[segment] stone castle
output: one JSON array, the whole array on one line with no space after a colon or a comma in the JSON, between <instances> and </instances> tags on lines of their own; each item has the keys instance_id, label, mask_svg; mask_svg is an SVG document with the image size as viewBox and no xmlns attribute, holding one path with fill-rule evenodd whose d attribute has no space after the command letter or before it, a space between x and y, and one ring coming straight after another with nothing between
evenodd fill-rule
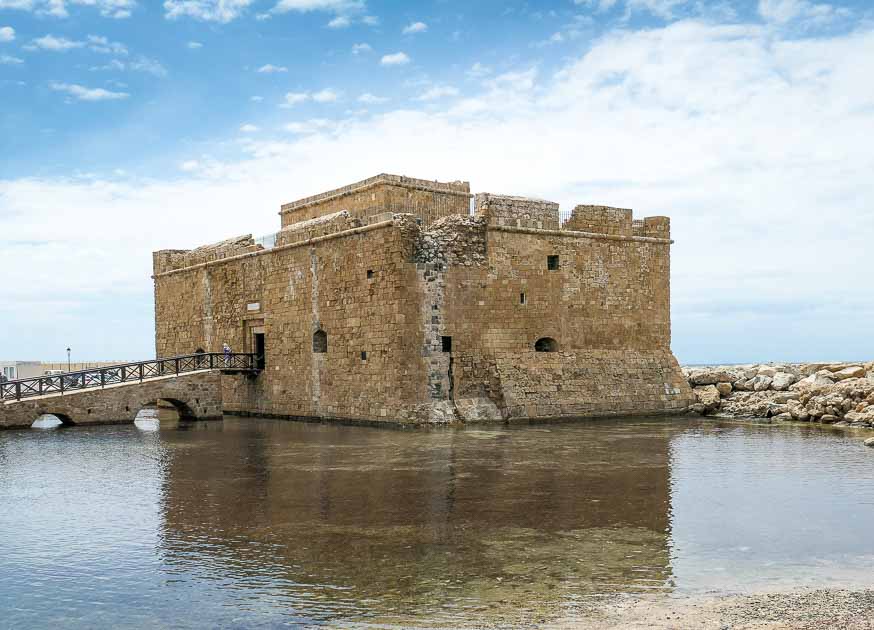
<instances>
[{"instance_id":1,"label":"stone castle","mask_svg":"<svg viewBox=\"0 0 874 630\"><path fill-rule=\"evenodd\" d=\"M281 206L281 229L269 243L258 243L249 235L190 250L164 250L153 253L157 356L219 351L226 342L236 351L258 353L262 369L255 378L224 378L223 405L229 413L374 422L434 423L631 415L679 412L692 403L692 393L670 349L670 228L666 216L633 220L631 210L582 204L562 219L556 202L490 194L471 195L468 182L444 183L384 174Z\"/></svg>"}]
</instances>

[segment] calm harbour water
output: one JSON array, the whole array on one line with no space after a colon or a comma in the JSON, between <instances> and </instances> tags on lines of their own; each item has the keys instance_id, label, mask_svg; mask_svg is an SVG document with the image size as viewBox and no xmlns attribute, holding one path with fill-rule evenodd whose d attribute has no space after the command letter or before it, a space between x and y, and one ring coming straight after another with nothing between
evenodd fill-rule
<instances>
[{"instance_id":1,"label":"calm harbour water","mask_svg":"<svg viewBox=\"0 0 874 630\"><path fill-rule=\"evenodd\" d=\"M81 428L0 432L0 628L274 627L280 625L352 625L437 626L527 624L567 615L606 594L660 591L672 594L717 593L828 586L874 586L874 451L861 446L861 436L813 427L707 423L688 419L604 421L510 427L427 430L395 430L228 418L222 422Z\"/></svg>"}]
</instances>

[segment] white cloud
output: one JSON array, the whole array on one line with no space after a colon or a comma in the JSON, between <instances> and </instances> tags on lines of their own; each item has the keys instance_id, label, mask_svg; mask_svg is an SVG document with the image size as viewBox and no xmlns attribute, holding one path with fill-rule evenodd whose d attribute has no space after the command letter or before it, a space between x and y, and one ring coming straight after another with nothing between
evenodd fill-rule
<instances>
[{"instance_id":1,"label":"white cloud","mask_svg":"<svg viewBox=\"0 0 874 630\"><path fill-rule=\"evenodd\" d=\"M418 21L410 24L403 28L402 33L405 34L413 34L425 32L428 30L428 26L424 22Z\"/></svg>"},{"instance_id":2,"label":"white cloud","mask_svg":"<svg viewBox=\"0 0 874 630\"><path fill-rule=\"evenodd\" d=\"M357 43L352 46L352 54L357 55L363 53L369 53L373 51L373 48L367 43Z\"/></svg>"},{"instance_id":3,"label":"white cloud","mask_svg":"<svg viewBox=\"0 0 874 630\"><path fill-rule=\"evenodd\" d=\"M195 41L190 41L186 44L188 48L194 50L200 49L204 46L201 42Z\"/></svg>"},{"instance_id":4,"label":"white cloud","mask_svg":"<svg viewBox=\"0 0 874 630\"><path fill-rule=\"evenodd\" d=\"M380 20L378 16L366 15L361 18L362 23L369 26L376 26L380 24Z\"/></svg>"},{"instance_id":5,"label":"white cloud","mask_svg":"<svg viewBox=\"0 0 874 630\"><path fill-rule=\"evenodd\" d=\"M253 133L259 131L259 127L249 123L241 125L240 131L244 133Z\"/></svg>"},{"instance_id":6,"label":"white cloud","mask_svg":"<svg viewBox=\"0 0 874 630\"><path fill-rule=\"evenodd\" d=\"M284 73L288 71L286 67L269 64L265 64L257 69L257 73L264 73L268 74L275 73Z\"/></svg>"},{"instance_id":7,"label":"white cloud","mask_svg":"<svg viewBox=\"0 0 874 630\"><path fill-rule=\"evenodd\" d=\"M814 24L830 22L837 18L846 17L850 14L846 8L837 8L831 5L813 3L806 0L759 0L758 9L759 13L766 21L778 24L786 24L796 20Z\"/></svg>"},{"instance_id":8,"label":"white cloud","mask_svg":"<svg viewBox=\"0 0 874 630\"><path fill-rule=\"evenodd\" d=\"M340 13L363 10L366 6L364 0L280 0L275 6L273 11L277 13L283 13L291 11L303 12L316 11L331 11Z\"/></svg>"},{"instance_id":9,"label":"white cloud","mask_svg":"<svg viewBox=\"0 0 874 630\"><path fill-rule=\"evenodd\" d=\"M460 93L457 88L450 86L433 86L417 97L417 100L422 101L433 101L448 97L456 96Z\"/></svg>"},{"instance_id":10,"label":"white cloud","mask_svg":"<svg viewBox=\"0 0 874 630\"><path fill-rule=\"evenodd\" d=\"M31 43L24 47L28 50L43 50L57 52L65 52L72 49L81 48L85 46L85 42L72 40L62 37L56 37L49 34L42 37L34 39Z\"/></svg>"},{"instance_id":11,"label":"white cloud","mask_svg":"<svg viewBox=\"0 0 874 630\"><path fill-rule=\"evenodd\" d=\"M336 127L336 123L326 119L310 119L304 122L296 122L285 125L284 129L289 132L301 135L312 134L327 130Z\"/></svg>"},{"instance_id":12,"label":"white cloud","mask_svg":"<svg viewBox=\"0 0 874 630\"><path fill-rule=\"evenodd\" d=\"M287 92L284 97L284 101L281 105L281 107L289 108L309 100L310 96L309 93L303 92Z\"/></svg>"},{"instance_id":13,"label":"white cloud","mask_svg":"<svg viewBox=\"0 0 874 630\"><path fill-rule=\"evenodd\" d=\"M491 68L488 67L479 62L475 62L471 67L466 73L468 77L475 78L480 78L486 76L492 72Z\"/></svg>"},{"instance_id":14,"label":"white cloud","mask_svg":"<svg viewBox=\"0 0 874 630\"><path fill-rule=\"evenodd\" d=\"M58 18L70 17L67 5L76 6L85 6L97 8L102 16L119 19L130 17L132 11L136 4L135 0L0 0L0 9L15 9L34 13L40 16L48 16Z\"/></svg>"},{"instance_id":15,"label":"white cloud","mask_svg":"<svg viewBox=\"0 0 874 630\"><path fill-rule=\"evenodd\" d=\"M98 53L124 56L128 54L126 46L119 42L111 42L104 36L88 35L85 41L70 40L64 37L58 37L48 34L42 37L34 39L28 44L23 47L30 51L41 50L55 52L64 52L75 49L86 48Z\"/></svg>"},{"instance_id":16,"label":"white cloud","mask_svg":"<svg viewBox=\"0 0 874 630\"><path fill-rule=\"evenodd\" d=\"M330 88L326 88L318 92L313 93L311 96L314 101L320 103L328 103L337 101L339 98L339 94Z\"/></svg>"},{"instance_id":17,"label":"white cloud","mask_svg":"<svg viewBox=\"0 0 874 630\"><path fill-rule=\"evenodd\" d=\"M110 42L107 38L102 36L88 35L87 38L87 46L92 50L99 53L118 55L127 55L128 51L125 45L119 42Z\"/></svg>"},{"instance_id":18,"label":"white cloud","mask_svg":"<svg viewBox=\"0 0 874 630\"><path fill-rule=\"evenodd\" d=\"M0 65L15 65L22 64L23 60L17 57L12 56L4 54L0 55Z\"/></svg>"},{"instance_id":19,"label":"white cloud","mask_svg":"<svg viewBox=\"0 0 874 630\"><path fill-rule=\"evenodd\" d=\"M227 23L242 15L254 0L167 0L164 2L165 16L169 19L176 19L182 17L189 17L204 21L212 21L222 23Z\"/></svg>"},{"instance_id":20,"label":"white cloud","mask_svg":"<svg viewBox=\"0 0 874 630\"><path fill-rule=\"evenodd\" d=\"M341 29L349 27L351 24L351 19L347 16L341 15L337 16L328 22L327 27L334 29Z\"/></svg>"},{"instance_id":21,"label":"white cloud","mask_svg":"<svg viewBox=\"0 0 874 630\"><path fill-rule=\"evenodd\" d=\"M0 347L28 349L10 332L28 326L36 339L57 324L57 317L33 324L47 296L63 296L74 304L89 304L101 293L126 291L127 312L143 311L139 333L147 350L152 327L149 256L129 256L132 241L139 251L191 247L241 233L276 231L275 204L326 190L384 171L442 180L471 179L475 190L538 196L559 201L565 211L582 202L635 208L635 216L670 215L672 223L673 346L682 361L809 360L874 356L874 296L870 291L870 240L874 230L874 163L868 139L874 135L874 88L863 60L874 58L874 29L869 24L844 35L784 35L758 22L718 24L693 21L606 34L553 75L523 67L486 82L478 97L415 109L404 107L346 121L312 120L289 124L287 136L248 140L246 156L162 181L30 177L0 180L0 235L58 243L56 247L17 246L5 240L0 250L0 268L16 269L24 259L35 282L0 285L0 315L8 325L0 332ZM68 261L64 275L55 273L60 259ZM77 329L88 330L88 319L75 319Z\"/></svg>"},{"instance_id":22,"label":"white cloud","mask_svg":"<svg viewBox=\"0 0 874 630\"><path fill-rule=\"evenodd\" d=\"M10 42L15 39L15 31L13 27L5 26L0 28L0 43Z\"/></svg>"},{"instance_id":23,"label":"white cloud","mask_svg":"<svg viewBox=\"0 0 874 630\"><path fill-rule=\"evenodd\" d=\"M112 59L108 63L101 66L93 66L88 69L92 71L123 71L127 70L147 73L159 77L166 77L167 71L159 61L142 56L138 57L128 62L125 62L118 59Z\"/></svg>"},{"instance_id":24,"label":"white cloud","mask_svg":"<svg viewBox=\"0 0 874 630\"><path fill-rule=\"evenodd\" d=\"M407 65L411 60L407 54L403 52L399 52L397 53L384 55L381 59L381 64L385 66Z\"/></svg>"},{"instance_id":25,"label":"white cloud","mask_svg":"<svg viewBox=\"0 0 874 630\"><path fill-rule=\"evenodd\" d=\"M123 92L115 92L106 90L102 88L89 88L76 84L72 84L56 82L49 83L50 88L56 91L63 92L76 99L82 101L92 102L108 100L119 100L128 98L130 94Z\"/></svg>"},{"instance_id":26,"label":"white cloud","mask_svg":"<svg viewBox=\"0 0 874 630\"><path fill-rule=\"evenodd\" d=\"M179 164L180 170L187 172L193 172L199 170L201 167L200 163L196 160L188 160Z\"/></svg>"},{"instance_id":27,"label":"white cloud","mask_svg":"<svg viewBox=\"0 0 874 630\"><path fill-rule=\"evenodd\" d=\"M382 104L388 102L390 99L386 97L382 97L374 95L370 93L364 93L359 96L357 100L362 103L367 104Z\"/></svg>"},{"instance_id":28,"label":"white cloud","mask_svg":"<svg viewBox=\"0 0 874 630\"><path fill-rule=\"evenodd\" d=\"M258 95L254 95L250 97L250 101L255 102L261 102L264 100L263 96Z\"/></svg>"}]
</instances>

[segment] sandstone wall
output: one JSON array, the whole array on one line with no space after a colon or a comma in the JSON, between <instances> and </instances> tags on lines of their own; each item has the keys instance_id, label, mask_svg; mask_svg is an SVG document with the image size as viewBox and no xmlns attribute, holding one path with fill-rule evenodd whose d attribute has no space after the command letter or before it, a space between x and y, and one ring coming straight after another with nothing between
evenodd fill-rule
<instances>
[{"instance_id":1,"label":"sandstone wall","mask_svg":"<svg viewBox=\"0 0 874 630\"><path fill-rule=\"evenodd\" d=\"M467 200L467 184L436 184L420 180L389 181L383 176L287 206L282 221L305 212L319 215L283 228L272 251L248 251L248 241L237 243L243 252L181 270L156 257L156 345L159 356L218 350L227 342L236 351L253 351L253 333L266 335L267 369L253 382L228 381L223 396L227 410L243 413L403 422L428 422L667 412L691 405L691 393L670 350L669 223L659 216L634 223L628 211L590 213L585 232L560 229L557 203L496 195L477 195L477 215L440 207L427 185L448 188L447 200ZM318 330L327 334L327 353L314 352L313 337ZM394 214L383 211L394 204L416 208L418 213ZM557 352L535 352L536 342L547 338ZM381 196L383 206L369 206Z\"/></svg>"},{"instance_id":2,"label":"sandstone wall","mask_svg":"<svg viewBox=\"0 0 874 630\"><path fill-rule=\"evenodd\" d=\"M267 368L254 383L236 383L226 386L225 403L228 410L281 415L407 421L421 420L419 406L426 416L428 399L422 357L421 302L416 292L416 268L411 262L411 236L391 222L360 227L362 232L342 231L330 236L294 242L259 255L156 277L156 310L157 350L159 357L189 352L198 348L217 352L225 342L237 351L252 351L252 332L263 329L266 342ZM313 336L319 329L327 334L327 353L313 353Z\"/></svg>"},{"instance_id":3,"label":"sandstone wall","mask_svg":"<svg viewBox=\"0 0 874 630\"><path fill-rule=\"evenodd\" d=\"M470 198L470 188L468 182L438 182L385 174L374 177L340 188L283 205L280 212L283 227L345 210L353 218L364 219L384 212L413 214L421 219L425 226L440 218L453 214L469 214Z\"/></svg>"},{"instance_id":4,"label":"sandstone wall","mask_svg":"<svg viewBox=\"0 0 874 630\"><path fill-rule=\"evenodd\" d=\"M442 311L443 335L451 336L455 399L488 399L508 418L645 413L680 411L690 404L691 392L670 350L669 243L631 240L612 240L483 226L488 262L474 260L460 261L445 270L446 295ZM556 340L559 352L535 352L535 342L543 337ZM483 405L465 402L475 415L485 413ZM558 256L557 269L549 269L548 257Z\"/></svg>"}]
</instances>

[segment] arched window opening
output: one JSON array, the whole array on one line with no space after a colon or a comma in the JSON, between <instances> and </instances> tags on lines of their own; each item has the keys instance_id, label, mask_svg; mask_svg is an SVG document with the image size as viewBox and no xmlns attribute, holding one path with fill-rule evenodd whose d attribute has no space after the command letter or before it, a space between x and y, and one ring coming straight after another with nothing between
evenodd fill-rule
<instances>
[{"instance_id":1,"label":"arched window opening","mask_svg":"<svg viewBox=\"0 0 874 630\"><path fill-rule=\"evenodd\" d=\"M548 337L544 337L537 340L534 347L536 352L558 352L558 344L556 340Z\"/></svg>"},{"instance_id":2,"label":"arched window opening","mask_svg":"<svg viewBox=\"0 0 874 630\"><path fill-rule=\"evenodd\" d=\"M327 353L327 335L325 331L321 330L317 330L313 335L313 353Z\"/></svg>"}]
</instances>

